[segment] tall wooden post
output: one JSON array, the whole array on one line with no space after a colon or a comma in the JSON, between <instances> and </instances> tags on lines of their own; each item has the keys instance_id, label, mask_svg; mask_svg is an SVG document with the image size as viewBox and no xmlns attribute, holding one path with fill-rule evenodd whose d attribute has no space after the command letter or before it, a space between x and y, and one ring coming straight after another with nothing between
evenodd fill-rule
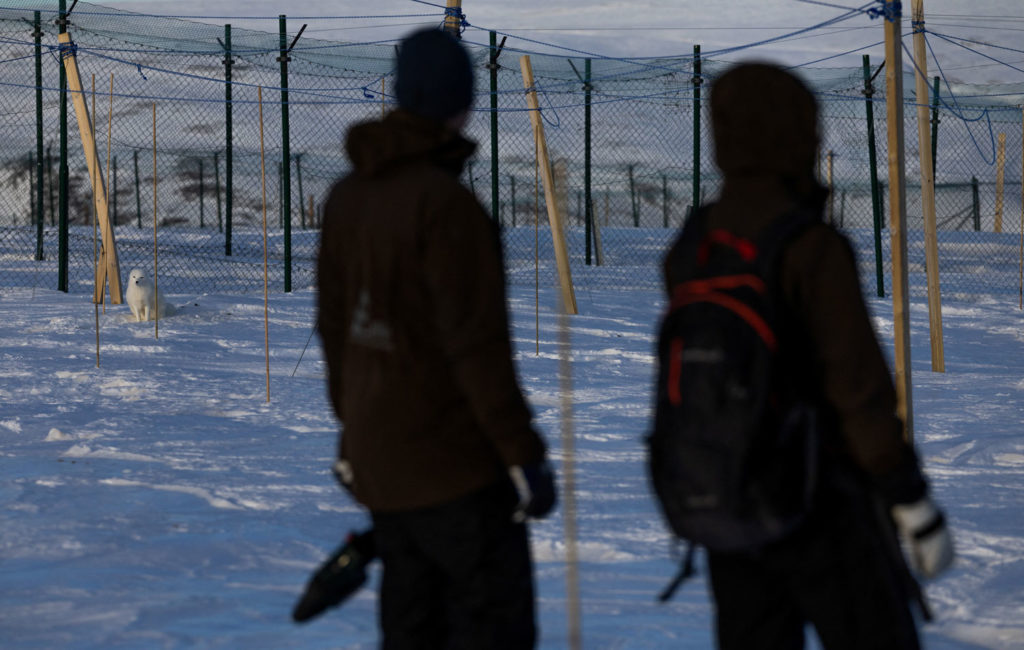
<instances>
[{"instance_id":1,"label":"tall wooden post","mask_svg":"<svg viewBox=\"0 0 1024 650\"><path fill-rule=\"evenodd\" d=\"M894 373L898 400L897 414L904 423L904 435L908 442L913 440L913 420L910 348L906 221L903 95L903 75L901 29L901 4L899 0L884 0L885 15L886 87L886 102L888 143L889 201L891 244L895 364Z\"/></svg>"},{"instance_id":2,"label":"tall wooden post","mask_svg":"<svg viewBox=\"0 0 1024 650\"><path fill-rule=\"evenodd\" d=\"M924 34L923 0L913 0L912 15L914 54L916 64L915 87L917 114L923 219L924 223L927 287L930 324L931 366L934 372L944 372L944 352L942 327L940 283L938 262L933 159L931 155L931 137L928 95L929 87L927 72L927 51Z\"/></svg>"},{"instance_id":3,"label":"tall wooden post","mask_svg":"<svg viewBox=\"0 0 1024 650\"><path fill-rule=\"evenodd\" d=\"M100 255L100 263L94 295L94 302L101 302L106 283L109 283L112 304L121 304L123 300L119 275L119 267L113 231L110 224L107 197L103 172L95 139L95 134L89 110L86 102L72 42L69 32L59 33L58 40L62 49L62 63L66 72L68 87L72 97L88 171L92 180L94 189L93 196L96 214L99 221L102 235L102 249Z\"/></svg>"},{"instance_id":4,"label":"tall wooden post","mask_svg":"<svg viewBox=\"0 0 1024 650\"><path fill-rule=\"evenodd\" d=\"M561 286L563 303L568 313L578 314L572 281L567 248L563 228L563 218L558 212L553 176L535 86L532 68L529 55L523 55L520 60L528 107L533 129L544 187L545 199L552 235L556 260Z\"/></svg>"},{"instance_id":5,"label":"tall wooden post","mask_svg":"<svg viewBox=\"0 0 1024 650\"><path fill-rule=\"evenodd\" d=\"M457 39L461 39L461 0L447 0L446 9L446 16L444 22L443 29Z\"/></svg>"}]
</instances>

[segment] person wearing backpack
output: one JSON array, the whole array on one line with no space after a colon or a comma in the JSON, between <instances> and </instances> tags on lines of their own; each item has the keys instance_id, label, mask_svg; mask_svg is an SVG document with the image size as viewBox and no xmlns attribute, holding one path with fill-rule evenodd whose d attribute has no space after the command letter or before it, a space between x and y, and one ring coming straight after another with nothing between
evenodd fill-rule
<instances>
[{"instance_id":1,"label":"person wearing backpack","mask_svg":"<svg viewBox=\"0 0 1024 650\"><path fill-rule=\"evenodd\" d=\"M398 107L380 119L352 126L345 145L353 169L333 186L326 201L318 265L318 326L327 367L328 394L342 427L334 471L340 482L372 514L373 537L358 536L337 554L341 560L363 562L372 552L382 561L379 613L383 649L485 648L521 650L534 647L536 639L532 566L526 519L548 515L556 502L555 483L543 443L518 383L512 356L499 229L458 177L476 145L460 135L473 101L473 68L468 54L455 38L437 29L422 29L402 40L397 53L395 91ZM362 576L331 575L328 570L312 578L312 589L357 587ZM336 594L296 608L295 620L306 620L339 598Z\"/></svg>"},{"instance_id":2,"label":"person wearing backpack","mask_svg":"<svg viewBox=\"0 0 1024 650\"><path fill-rule=\"evenodd\" d=\"M821 220L826 192L814 178L818 146L818 109L814 96L797 77L770 63L742 63L725 72L712 86L710 103L716 161L725 181L717 202L694 211L663 262L669 305L659 339L659 368L654 428L649 438L651 480L663 511L675 535L706 547L719 649L803 649L805 625L812 625L826 650L913 649L920 647L912 605L916 599L928 617L923 597L900 549L905 545L915 574L931 579L952 564L952 542L941 511L932 500L915 451L904 439L894 386L862 295L852 247L843 235Z\"/></svg>"}]
</instances>

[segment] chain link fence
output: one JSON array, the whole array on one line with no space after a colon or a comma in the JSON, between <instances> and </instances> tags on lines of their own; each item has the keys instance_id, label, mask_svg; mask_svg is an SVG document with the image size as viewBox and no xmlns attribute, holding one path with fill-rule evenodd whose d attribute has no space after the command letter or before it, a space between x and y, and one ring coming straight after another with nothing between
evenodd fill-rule
<instances>
[{"instance_id":1,"label":"chain link fence","mask_svg":"<svg viewBox=\"0 0 1024 650\"><path fill-rule=\"evenodd\" d=\"M161 288L175 294L260 290L263 285L263 221L266 216L270 286L275 292L313 286L320 204L333 181L349 169L342 147L346 130L356 122L378 118L390 108L394 43L338 43L300 37L288 52L299 26L282 22L277 32L260 32L118 11L79 2L69 21L106 182L122 277L133 268L153 269L155 247ZM530 54L556 185L555 194L566 223L573 278L577 288L624 289L660 286L659 260L693 203L713 200L722 182L715 169L706 102L709 84L728 64L695 56L659 59L587 59ZM96 234L91 185L70 97L68 102L66 287L61 287L60 58L54 2L0 2L0 133L5 143L0 159L0 284L92 291ZM951 299L1018 293L1022 217L1020 89L942 87L929 113L936 142L936 202L942 294ZM554 284L556 271L534 136L525 101L519 49L495 46L496 37L472 28L463 35L477 71L477 103L466 134L480 145L463 178L501 226L510 281ZM866 286L888 292L889 236L884 215L876 245L875 211L887 216L887 149L884 84L876 80L873 96L866 96L863 68L801 68L822 106L821 180L832 189L827 216L858 243ZM904 83L908 238L912 292L924 295L924 245L913 77ZM872 107L879 191L873 196L867 110ZM34 37L37 10L40 26L38 57Z\"/></svg>"}]
</instances>

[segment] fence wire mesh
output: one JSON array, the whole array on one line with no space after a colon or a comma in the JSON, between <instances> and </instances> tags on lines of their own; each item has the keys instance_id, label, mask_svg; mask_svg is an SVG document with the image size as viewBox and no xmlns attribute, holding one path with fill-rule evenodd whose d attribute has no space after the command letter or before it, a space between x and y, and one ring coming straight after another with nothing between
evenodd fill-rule
<instances>
[{"instance_id":1,"label":"fence wire mesh","mask_svg":"<svg viewBox=\"0 0 1024 650\"><path fill-rule=\"evenodd\" d=\"M161 288L176 295L263 288L263 221L266 214L270 288L276 291L313 286L321 202L333 181L349 169L341 144L351 124L381 117L392 105L394 43L339 43L303 37L287 53L299 25L283 23L279 32L264 32L130 13L79 2L68 23L105 175L122 276L133 268L153 269L155 249ZM480 145L463 178L501 226L510 281L556 283L552 241L519 58L530 53L561 214L565 217L573 279L578 289L623 289L660 286L660 259L692 204L712 200L722 184L714 165L707 101L710 83L728 64L690 56L658 59L566 58L492 46L485 31L470 29L463 36L476 70L477 99L466 134ZM942 86L927 112L935 138L936 204L942 296L971 299L981 295L1018 294L1022 229L1022 121L1020 88ZM0 138L0 281L3 285L58 288L60 275L60 52L54 2L0 2ZM820 178L832 189L826 216L859 244L866 288L876 285L875 234L867 110L872 105L882 230L878 239L885 293L889 285L888 180L884 82L876 78L873 95L866 97L863 68L802 68L798 72L816 92L822 108ZM92 187L71 100L68 96L67 291L92 292L95 240ZM924 243L913 75L904 75L908 241L912 292L925 294ZM40 55L36 55L34 20L40 12Z\"/></svg>"}]
</instances>

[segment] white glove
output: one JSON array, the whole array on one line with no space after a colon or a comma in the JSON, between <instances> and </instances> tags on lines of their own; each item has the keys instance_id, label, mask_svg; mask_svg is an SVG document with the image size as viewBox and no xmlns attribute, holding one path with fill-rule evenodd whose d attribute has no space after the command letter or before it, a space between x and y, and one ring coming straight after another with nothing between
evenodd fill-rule
<instances>
[{"instance_id":1,"label":"white glove","mask_svg":"<svg viewBox=\"0 0 1024 650\"><path fill-rule=\"evenodd\" d=\"M928 496L910 504L897 504L892 507L892 516L903 539L909 547L911 566L926 579L935 577L950 567L954 556L952 540L943 515Z\"/></svg>"}]
</instances>

